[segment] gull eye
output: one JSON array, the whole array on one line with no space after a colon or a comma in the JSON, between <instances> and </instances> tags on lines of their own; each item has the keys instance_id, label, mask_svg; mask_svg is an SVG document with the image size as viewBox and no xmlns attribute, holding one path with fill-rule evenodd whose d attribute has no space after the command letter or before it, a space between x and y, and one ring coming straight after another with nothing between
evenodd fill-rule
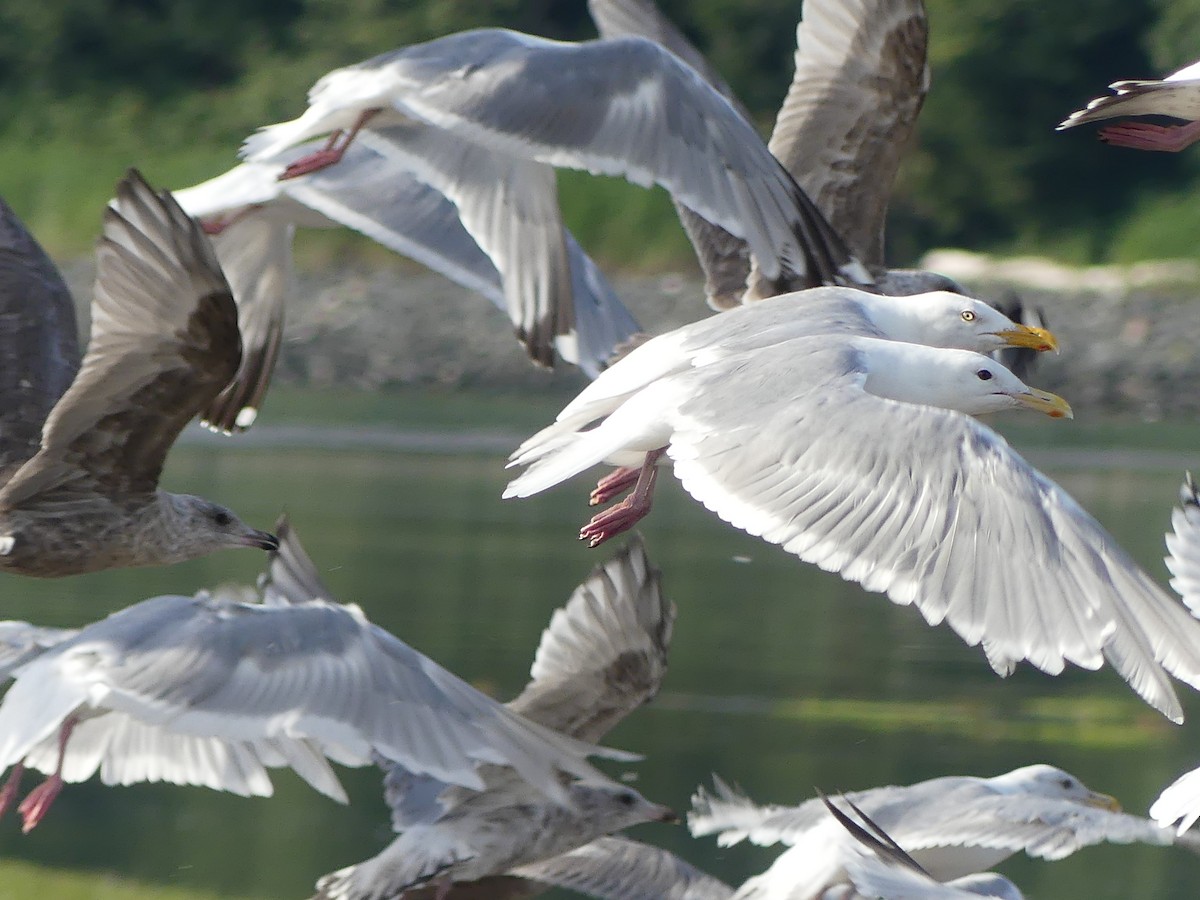
<instances>
[{"instance_id":1,"label":"gull eye","mask_svg":"<svg viewBox=\"0 0 1200 900\"><path fill-rule=\"evenodd\" d=\"M1064 778L1060 781L1060 785L1065 789L1070 789L1072 786L1072 782L1070 778Z\"/></svg>"},{"instance_id":2,"label":"gull eye","mask_svg":"<svg viewBox=\"0 0 1200 900\"><path fill-rule=\"evenodd\" d=\"M974 311L967 309L969 310L963 310L960 315L963 321L968 323L972 322L976 319L976 315Z\"/></svg>"},{"instance_id":3,"label":"gull eye","mask_svg":"<svg viewBox=\"0 0 1200 900\"><path fill-rule=\"evenodd\" d=\"M633 793L625 792L618 795L618 799L623 805L631 807L635 805L636 801L636 797Z\"/></svg>"},{"instance_id":4,"label":"gull eye","mask_svg":"<svg viewBox=\"0 0 1200 900\"><path fill-rule=\"evenodd\" d=\"M993 377L993 371L984 368L977 371L977 377L982 381L990 381Z\"/></svg>"},{"instance_id":5,"label":"gull eye","mask_svg":"<svg viewBox=\"0 0 1200 900\"><path fill-rule=\"evenodd\" d=\"M216 524L221 527L226 527L232 523L232 518L230 514L223 510L219 510L214 513L213 519Z\"/></svg>"}]
</instances>

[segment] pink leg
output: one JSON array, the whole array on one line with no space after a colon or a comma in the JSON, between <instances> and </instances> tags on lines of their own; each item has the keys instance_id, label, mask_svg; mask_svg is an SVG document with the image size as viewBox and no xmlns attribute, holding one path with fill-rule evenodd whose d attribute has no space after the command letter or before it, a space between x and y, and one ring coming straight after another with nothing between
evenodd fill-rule
<instances>
[{"instance_id":1,"label":"pink leg","mask_svg":"<svg viewBox=\"0 0 1200 900\"><path fill-rule=\"evenodd\" d=\"M205 234L212 236L216 236L251 213L261 208L261 204L254 204L244 208L232 216L200 220L201 227Z\"/></svg>"},{"instance_id":2,"label":"pink leg","mask_svg":"<svg viewBox=\"0 0 1200 900\"><path fill-rule=\"evenodd\" d=\"M27 795L18 808L23 820L22 832L27 834L40 823L49 810L53 802L61 791L63 786L61 772L65 755L65 748L71 733L77 722L74 717L68 717L61 727L59 738L59 756L56 771L41 784L36 787Z\"/></svg>"},{"instance_id":3,"label":"pink leg","mask_svg":"<svg viewBox=\"0 0 1200 900\"><path fill-rule=\"evenodd\" d=\"M647 453L639 473L635 487L631 494L619 503L592 518L580 531L580 540L587 540L590 547L594 548L617 534L629 529L648 514L651 507L654 487L657 477L657 462L666 451L664 447Z\"/></svg>"},{"instance_id":4,"label":"pink leg","mask_svg":"<svg viewBox=\"0 0 1200 900\"><path fill-rule=\"evenodd\" d=\"M2 788L0 788L0 818L4 815L12 805L18 792L24 769L23 763L17 763L12 769Z\"/></svg>"},{"instance_id":5,"label":"pink leg","mask_svg":"<svg viewBox=\"0 0 1200 900\"><path fill-rule=\"evenodd\" d=\"M623 490L635 484L641 471L640 467L622 466L600 479L589 497L589 505L594 507L608 502Z\"/></svg>"},{"instance_id":6,"label":"pink leg","mask_svg":"<svg viewBox=\"0 0 1200 900\"><path fill-rule=\"evenodd\" d=\"M1200 122L1192 122L1185 125L1165 126L1136 121L1124 121L1101 129L1098 134L1100 140L1115 146L1145 150L1165 152L1178 152L1200 139Z\"/></svg>"},{"instance_id":7,"label":"pink leg","mask_svg":"<svg viewBox=\"0 0 1200 900\"><path fill-rule=\"evenodd\" d=\"M278 178L282 180L293 178L323 169L336 163L340 160L361 128L375 115L381 110L377 108L363 111L351 129L338 145L338 139L341 135L341 131L335 131L323 149L300 158L289 165Z\"/></svg>"}]
</instances>

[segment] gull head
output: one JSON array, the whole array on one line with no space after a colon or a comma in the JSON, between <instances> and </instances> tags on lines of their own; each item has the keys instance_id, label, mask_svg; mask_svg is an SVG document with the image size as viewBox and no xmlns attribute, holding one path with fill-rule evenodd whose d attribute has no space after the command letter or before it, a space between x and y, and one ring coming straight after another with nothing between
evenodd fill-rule
<instances>
[{"instance_id":1,"label":"gull head","mask_svg":"<svg viewBox=\"0 0 1200 900\"><path fill-rule=\"evenodd\" d=\"M1025 795L1072 802L1095 808L1118 812L1122 810L1119 802L1112 796L1090 790L1076 777L1056 767L1044 763L1019 768L988 780L989 784L1001 793Z\"/></svg>"},{"instance_id":2,"label":"gull head","mask_svg":"<svg viewBox=\"0 0 1200 900\"><path fill-rule=\"evenodd\" d=\"M866 390L878 396L913 404L931 406L976 415L991 413L1019 407L1029 408L1055 418L1074 418L1069 404L1059 396L1027 386L1003 365L979 353L964 350L935 348L893 341L858 341L859 347L867 352L869 373L865 385Z\"/></svg>"},{"instance_id":3,"label":"gull head","mask_svg":"<svg viewBox=\"0 0 1200 900\"><path fill-rule=\"evenodd\" d=\"M889 339L921 344L932 347L960 349L988 353L1007 347L1027 348L1041 351L1058 350L1058 341L1048 330L1013 322L1010 318L980 300L947 291L935 291L903 297L891 297L872 299L864 303L872 320Z\"/></svg>"},{"instance_id":4,"label":"gull head","mask_svg":"<svg viewBox=\"0 0 1200 900\"><path fill-rule=\"evenodd\" d=\"M177 530L186 536L183 542L188 548L189 558L206 554L217 550L241 547L252 547L272 552L278 550L279 542L276 535L249 527L228 508L196 496L175 494L171 496L171 505L177 525Z\"/></svg>"},{"instance_id":5,"label":"gull head","mask_svg":"<svg viewBox=\"0 0 1200 900\"><path fill-rule=\"evenodd\" d=\"M650 802L630 787L614 783L593 783L581 782L572 785L569 792L572 803L580 816L597 827L597 834L610 833L645 822L653 821L671 823L678 822L678 816L671 808Z\"/></svg>"}]
</instances>

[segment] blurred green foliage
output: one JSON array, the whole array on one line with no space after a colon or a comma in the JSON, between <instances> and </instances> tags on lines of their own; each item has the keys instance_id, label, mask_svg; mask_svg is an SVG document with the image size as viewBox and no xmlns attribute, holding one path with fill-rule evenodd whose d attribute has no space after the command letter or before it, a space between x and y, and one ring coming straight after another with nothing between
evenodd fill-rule
<instances>
[{"instance_id":1,"label":"blurred green foliage","mask_svg":"<svg viewBox=\"0 0 1200 900\"><path fill-rule=\"evenodd\" d=\"M258 125L299 115L307 88L326 71L401 45L480 25L501 25L559 38L583 39L594 35L584 0L61 0L0 5L0 190L56 254L84 252L98 228L98 212L124 168L137 164L155 181L181 187L232 167L240 141ZM1200 214L1190 197L1200 184L1200 156L1142 153L1101 146L1088 128L1055 134L1053 125L1118 78L1152 77L1189 63L1200 48L1200 0L929 0L934 83L893 202L893 260L908 262L930 247L949 245L1004 252L1039 252L1078 262L1198 255L1194 237ZM662 0L661 6L709 56L743 98L765 135L790 78L798 2L782 0ZM574 176L562 179L565 216L590 251L610 266L653 268L687 263L691 253L665 197L604 179Z\"/></svg>"}]
</instances>

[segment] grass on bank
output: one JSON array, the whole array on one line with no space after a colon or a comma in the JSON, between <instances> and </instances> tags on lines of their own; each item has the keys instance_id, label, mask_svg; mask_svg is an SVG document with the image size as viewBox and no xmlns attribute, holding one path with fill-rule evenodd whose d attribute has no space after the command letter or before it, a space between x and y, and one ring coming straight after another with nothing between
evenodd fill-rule
<instances>
[{"instance_id":1,"label":"grass on bank","mask_svg":"<svg viewBox=\"0 0 1200 900\"><path fill-rule=\"evenodd\" d=\"M0 862L0 900L28 900L35 897L51 898L55 900L238 900L230 895L203 890L143 884L112 874L68 871L40 866L24 862L6 860Z\"/></svg>"}]
</instances>

